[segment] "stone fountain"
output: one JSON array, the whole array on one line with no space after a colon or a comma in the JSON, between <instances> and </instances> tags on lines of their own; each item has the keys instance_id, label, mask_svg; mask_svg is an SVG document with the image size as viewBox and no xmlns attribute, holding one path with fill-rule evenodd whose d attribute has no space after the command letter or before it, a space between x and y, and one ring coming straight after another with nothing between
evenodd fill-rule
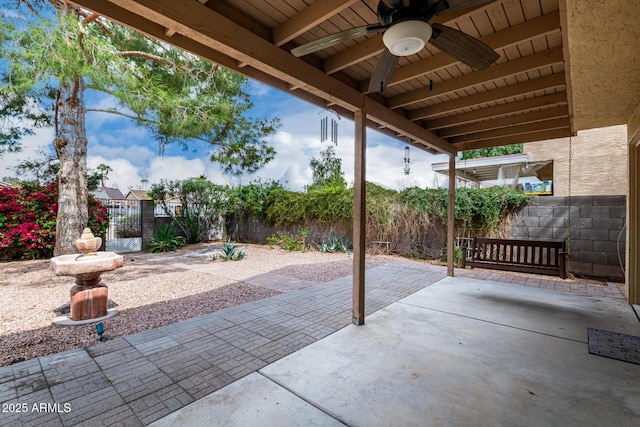
<instances>
[{"instance_id":1,"label":"stone fountain","mask_svg":"<svg viewBox=\"0 0 640 427\"><path fill-rule=\"evenodd\" d=\"M68 318L72 321L96 321L114 315L118 312L107 309L108 293L108 288L101 280L101 274L107 271L114 270L123 266L123 256L110 252L97 252L103 240L99 237L94 237L89 228L85 228L80 239L76 240L76 246L81 254L62 255L51 259L51 267L58 276L72 276L76 278L76 283L71 289L70 294L71 300L70 315L62 321L55 320L53 324L74 324L73 322L69 323Z\"/></svg>"}]
</instances>

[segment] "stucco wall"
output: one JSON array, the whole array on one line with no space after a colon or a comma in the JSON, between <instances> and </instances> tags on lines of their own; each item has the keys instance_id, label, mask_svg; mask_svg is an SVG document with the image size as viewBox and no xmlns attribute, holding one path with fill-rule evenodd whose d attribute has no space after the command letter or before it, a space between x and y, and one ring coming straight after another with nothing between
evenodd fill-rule
<instances>
[{"instance_id":1,"label":"stucco wall","mask_svg":"<svg viewBox=\"0 0 640 427\"><path fill-rule=\"evenodd\" d=\"M555 196L581 196L627 194L628 185L627 170L627 127L622 125L603 128L593 129L578 132L577 136L570 139L565 138L533 142L524 144L524 152L531 154L534 160L553 160L553 184ZM569 193L569 149L571 145L571 190Z\"/></svg>"}]
</instances>

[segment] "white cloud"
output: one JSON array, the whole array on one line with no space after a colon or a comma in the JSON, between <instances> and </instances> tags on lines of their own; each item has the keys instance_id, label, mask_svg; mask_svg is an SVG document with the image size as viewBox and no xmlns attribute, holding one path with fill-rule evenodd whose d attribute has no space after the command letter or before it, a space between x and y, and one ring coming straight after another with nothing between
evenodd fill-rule
<instances>
[{"instance_id":1,"label":"white cloud","mask_svg":"<svg viewBox=\"0 0 640 427\"><path fill-rule=\"evenodd\" d=\"M199 176L205 174L206 169L202 160L198 159L187 160L186 158L182 157L166 156L168 157L156 157L151 160L149 168L147 172L147 179L152 183L158 182L163 179L168 180L182 180L191 177Z\"/></svg>"},{"instance_id":2,"label":"white cloud","mask_svg":"<svg viewBox=\"0 0 640 427\"><path fill-rule=\"evenodd\" d=\"M270 93L272 90L271 88L263 84L253 80L250 80L248 85L248 89L247 91L252 97L255 96L259 97L264 96Z\"/></svg>"},{"instance_id":3,"label":"white cloud","mask_svg":"<svg viewBox=\"0 0 640 427\"><path fill-rule=\"evenodd\" d=\"M135 166L128 160L123 158L109 159L99 156L88 156L87 161L87 167L95 171L100 164L106 164L113 170L108 173L108 177L105 183L106 187L114 187L118 188L126 195L128 189L133 188L140 188L140 183L143 178L140 174L141 170Z\"/></svg>"},{"instance_id":4,"label":"white cloud","mask_svg":"<svg viewBox=\"0 0 640 427\"><path fill-rule=\"evenodd\" d=\"M15 177L16 175L12 168L25 160L38 159L43 158L39 151L49 152L52 150L53 132L53 128L41 128L35 130L34 134L23 137L21 142L22 150L16 153L5 153L0 156L0 170L1 171L0 180L4 177Z\"/></svg>"}]
</instances>

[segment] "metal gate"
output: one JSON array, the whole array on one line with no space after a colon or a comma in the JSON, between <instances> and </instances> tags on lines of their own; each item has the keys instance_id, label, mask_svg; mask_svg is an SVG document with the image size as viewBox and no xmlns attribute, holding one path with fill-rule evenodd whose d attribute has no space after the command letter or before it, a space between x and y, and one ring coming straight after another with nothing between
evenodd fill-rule
<instances>
[{"instance_id":1,"label":"metal gate","mask_svg":"<svg viewBox=\"0 0 640 427\"><path fill-rule=\"evenodd\" d=\"M139 200L117 199L98 199L107 209L109 213L109 225L105 239L105 247L107 251L119 253L134 252L141 251L142 245L142 225L141 204Z\"/></svg>"}]
</instances>

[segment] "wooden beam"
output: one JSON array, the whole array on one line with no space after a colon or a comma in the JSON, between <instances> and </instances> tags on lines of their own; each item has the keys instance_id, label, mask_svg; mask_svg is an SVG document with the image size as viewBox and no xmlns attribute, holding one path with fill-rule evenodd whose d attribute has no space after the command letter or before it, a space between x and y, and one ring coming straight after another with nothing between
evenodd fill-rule
<instances>
[{"instance_id":1,"label":"wooden beam","mask_svg":"<svg viewBox=\"0 0 640 427\"><path fill-rule=\"evenodd\" d=\"M548 120L516 125L464 135L455 137L449 139L450 143L456 144L459 143L465 143L499 138L538 132L554 129L558 129L570 127L570 121L568 117L558 118Z\"/></svg>"},{"instance_id":2,"label":"wooden beam","mask_svg":"<svg viewBox=\"0 0 640 427\"><path fill-rule=\"evenodd\" d=\"M416 120L423 119L438 115L493 102L498 102L515 97L531 94L539 91L556 89L565 87L564 73L556 73L547 76L483 92L473 95L409 111L409 120Z\"/></svg>"},{"instance_id":3,"label":"wooden beam","mask_svg":"<svg viewBox=\"0 0 640 427\"><path fill-rule=\"evenodd\" d=\"M209 60L234 71L282 91L287 92L289 88L289 84L268 74L251 67L241 67L238 61L230 57L177 33L167 37L165 28L158 24L133 13L109 2L101 0L82 0L81 6L90 10L95 11L101 15L121 24L131 26L131 21L136 23L136 30L150 37L158 39L176 47L183 49L203 58ZM303 91L297 91L295 96L310 103L324 108L327 102L322 98ZM350 111L337 106L333 108L342 116L352 119L354 114ZM77 0L76 4L81 3Z\"/></svg>"},{"instance_id":4,"label":"wooden beam","mask_svg":"<svg viewBox=\"0 0 640 427\"><path fill-rule=\"evenodd\" d=\"M527 113L514 115L491 120L487 120L454 127L446 128L438 132L439 136L446 138L463 135L472 135L477 132L481 132L529 123L560 118L569 117L568 107L565 105L544 110L540 110Z\"/></svg>"},{"instance_id":5,"label":"wooden beam","mask_svg":"<svg viewBox=\"0 0 640 427\"><path fill-rule=\"evenodd\" d=\"M406 106L415 103L422 102L437 98L441 96L496 80L503 79L542 68L558 64L562 64L563 60L562 49L558 47L526 56L490 67L482 71L478 71L438 83L433 88L427 87L415 90L389 98L387 102L387 106L392 109Z\"/></svg>"},{"instance_id":6,"label":"wooden beam","mask_svg":"<svg viewBox=\"0 0 640 427\"><path fill-rule=\"evenodd\" d=\"M497 51L511 47L519 43L544 35L560 32L560 28L559 13L556 11L504 30L480 38L481 41ZM392 78L387 85L390 87L417 78L442 69L457 63L458 61L446 54L441 52L421 60L396 69ZM362 92L366 91L368 87L368 80L360 82L359 87Z\"/></svg>"},{"instance_id":7,"label":"wooden beam","mask_svg":"<svg viewBox=\"0 0 640 427\"><path fill-rule=\"evenodd\" d=\"M572 94L572 84L573 80L571 75L572 69L570 57L569 40L568 30L569 26L569 22L567 14L567 0L559 0L559 12L562 31L561 38L564 51L564 65L565 79L567 83L567 87L566 88L569 112L572 119L572 132L577 132L573 120L574 116ZM575 70L579 73L581 71Z\"/></svg>"},{"instance_id":8,"label":"wooden beam","mask_svg":"<svg viewBox=\"0 0 640 427\"><path fill-rule=\"evenodd\" d=\"M568 127L563 129L546 130L538 132L526 134L501 137L479 141L469 142L464 142L453 144L459 151L464 151L474 149L487 148L527 142L531 142L568 137L573 135Z\"/></svg>"},{"instance_id":9,"label":"wooden beam","mask_svg":"<svg viewBox=\"0 0 640 427\"><path fill-rule=\"evenodd\" d=\"M272 30L272 40L275 45L281 46L303 33L344 10L360 0L316 0L297 14L281 24Z\"/></svg>"},{"instance_id":10,"label":"wooden beam","mask_svg":"<svg viewBox=\"0 0 640 427\"><path fill-rule=\"evenodd\" d=\"M426 130L415 123L407 120L396 114L392 111L367 97L365 99L365 108L369 117L375 122L386 127L423 145L428 147L430 146L441 153L451 153L455 151L447 141Z\"/></svg>"},{"instance_id":11,"label":"wooden beam","mask_svg":"<svg viewBox=\"0 0 640 427\"><path fill-rule=\"evenodd\" d=\"M353 111L363 104L362 95L344 83L335 79L327 80L324 73L302 60L298 60L288 53L217 12L196 2L189 0L172 1L168 0L109 0L113 3L140 16L170 28L176 28L179 33L197 42L208 46L217 51L233 58L242 63L249 64L254 68L301 88ZM138 22L130 22L129 25L135 28ZM77 3L84 4L88 0L76 0Z\"/></svg>"},{"instance_id":12,"label":"wooden beam","mask_svg":"<svg viewBox=\"0 0 640 427\"><path fill-rule=\"evenodd\" d=\"M554 94L527 99L520 101L512 102L482 109L466 113L463 113L452 116L422 122L423 127L428 130L433 130L462 125L492 118L529 111L533 109L551 106L567 105L566 93L560 92Z\"/></svg>"},{"instance_id":13,"label":"wooden beam","mask_svg":"<svg viewBox=\"0 0 640 427\"><path fill-rule=\"evenodd\" d=\"M365 98L358 90L339 80L331 77L304 61L294 57L290 53L275 46L269 41L262 38L217 12L190 0L112 0L108 2L93 0L76 0L75 3L136 29L146 21L151 21L165 28L174 28L185 38L218 52L222 57L233 58L236 62L230 65L230 69L239 69L246 74L244 70L251 68L267 79L281 81L352 112L362 108L365 102ZM370 117L378 123L392 122L395 127L401 127L399 133L425 142L442 153L452 149L446 141L410 122L401 115L396 114L373 99L367 99L368 104L373 106L379 117ZM103 5L112 3L127 11L126 15L104 13L107 8ZM421 137L414 138L407 129L419 129ZM172 39L170 43L182 47L177 41ZM248 64L246 68L239 68L237 64Z\"/></svg>"},{"instance_id":14,"label":"wooden beam","mask_svg":"<svg viewBox=\"0 0 640 427\"><path fill-rule=\"evenodd\" d=\"M352 322L357 325L363 325L365 320L365 281L366 219L366 129L365 125L366 117L366 112L362 110L354 112L355 118L355 129L354 152L355 161L354 170L353 245L353 285L352 308Z\"/></svg>"},{"instance_id":15,"label":"wooden beam","mask_svg":"<svg viewBox=\"0 0 640 427\"><path fill-rule=\"evenodd\" d=\"M449 154L449 175L448 198L447 225L447 276L454 277L455 241L455 200L456 180L455 153Z\"/></svg>"}]
</instances>

